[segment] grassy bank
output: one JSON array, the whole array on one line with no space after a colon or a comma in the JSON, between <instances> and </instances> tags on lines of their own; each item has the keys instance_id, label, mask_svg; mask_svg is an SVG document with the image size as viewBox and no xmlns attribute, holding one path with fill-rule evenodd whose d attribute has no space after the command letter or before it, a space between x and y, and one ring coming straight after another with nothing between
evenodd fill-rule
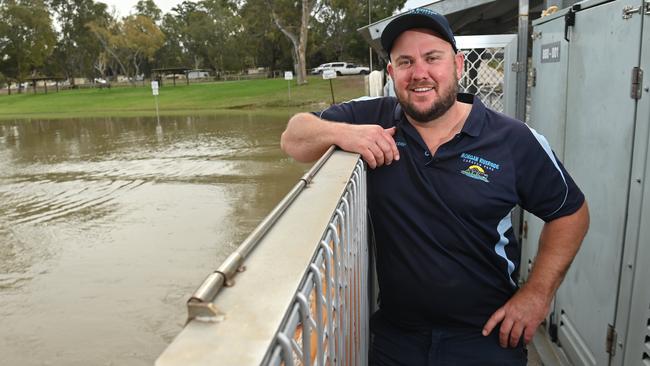
<instances>
[{"instance_id":1,"label":"grassy bank","mask_svg":"<svg viewBox=\"0 0 650 366\"><path fill-rule=\"evenodd\" d=\"M223 110L253 110L271 113L287 113L304 110L317 110L325 107L331 103L330 83L318 77L310 77L307 85L299 86L292 82L290 99L288 93L288 82L282 79L271 79L194 84L187 85L180 83L176 86L166 85L160 89L159 108L161 115L208 113ZM145 86L98 89L70 90L45 94L36 94L4 95L0 96L0 119L47 118L47 119L104 116L147 116L155 114L154 98L149 85ZM364 94L364 86L363 77L338 77L333 82L335 98L337 102L356 98Z\"/></svg>"}]
</instances>

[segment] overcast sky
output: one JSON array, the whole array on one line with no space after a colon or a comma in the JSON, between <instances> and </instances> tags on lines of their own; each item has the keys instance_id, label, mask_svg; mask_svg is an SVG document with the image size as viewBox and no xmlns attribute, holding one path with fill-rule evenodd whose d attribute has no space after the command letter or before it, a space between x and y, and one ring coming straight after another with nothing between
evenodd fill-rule
<instances>
[{"instance_id":1,"label":"overcast sky","mask_svg":"<svg viewBox=\"0 0 650 366\"><path fill-rule=\"evenodd\" d=\"M134 7L138 0L100 0L97 2L102 2L107 4L110 8L115 7L120 15L125 16L132 12ZM163 13L167 13L176 5L182 2L182 0L154 0L154 1L162 11ZM407 0L406 4L405 9L409 9L435 2L435 0Z\"/></svg>"}]
</instances>

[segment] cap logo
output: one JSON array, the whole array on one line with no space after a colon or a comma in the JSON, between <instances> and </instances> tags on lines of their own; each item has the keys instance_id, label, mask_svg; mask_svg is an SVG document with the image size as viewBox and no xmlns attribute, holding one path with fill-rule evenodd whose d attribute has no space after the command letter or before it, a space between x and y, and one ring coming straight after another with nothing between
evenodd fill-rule
<instances>
[{"instance_id":1,"label":"cap logo","mask_svg":"<svg viewBox=\"0 0 650 366\"><path fill-rule=\"evenodd\" d=\"M425 8L417 8L410 11L414 14L419 14L429 16L440 16L440 14L432 10Z\"/></svg>"}]
</instances>

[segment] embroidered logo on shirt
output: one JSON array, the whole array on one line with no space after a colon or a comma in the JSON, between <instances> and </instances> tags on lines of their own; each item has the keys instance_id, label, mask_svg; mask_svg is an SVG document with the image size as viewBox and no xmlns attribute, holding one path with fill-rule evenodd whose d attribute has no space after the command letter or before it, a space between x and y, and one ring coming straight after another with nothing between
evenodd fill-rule
<instances>
[{"instance_id":1,"label":"embroidered logo on shirt","mask_svg":"<svg viewBox=\"0 0 650 366\"><path fill-rule=\"evenodd\" d=\"M466 170L462 170L461 173L468 177L486 182L489 182L488 178L488 174L485 174L485 170L481 167L477 165L470 165Z\"/></svg>"},{"instance_id":2,"label":"embroidered logo on shirt","mask_svg":"<svg viewBox=\"0 0 650 366\"><path fill-rule=\"evenodd\" d=\"M399 147L405 147L407 146L406 142L399 140L395 140L396 146Z\"/></svg>"},{"instance_id":3,"label":"embroidered logo on shirt","mask_svg":"<svg viewBox=\"0 0 650 366\"><path fill-rule=\"evenodd\" d=\"M470 178L480 180L489 183L489 176L488 172L496 171L500 169L500 165L489 160L482 158L478 156L466 153L462 153L460 157L463 162L470 164L467 169L459 171L460 173Z\"/></svg>"}]
</instances>

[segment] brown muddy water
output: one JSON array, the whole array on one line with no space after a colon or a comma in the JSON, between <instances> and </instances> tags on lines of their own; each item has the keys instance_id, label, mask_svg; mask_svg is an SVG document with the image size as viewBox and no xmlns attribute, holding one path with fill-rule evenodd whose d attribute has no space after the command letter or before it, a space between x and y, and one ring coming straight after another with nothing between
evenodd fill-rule
<instances>
[{"instance_id":1,"label":"brown muddy water","mask_svg":"<svg viewBox=\"0 0 650 366\"><path fill-rule=\"evenodd\" d=\"M287 119L256 115L233 114L162 118L159 124L152 118L111 118L76 120L0 121L0 365L150 365L183 326L186 314L185 301L207 274L213 271L290 189L308 167L294 162L279 150L279 137Z\"/></svg>"}]
</instances>

